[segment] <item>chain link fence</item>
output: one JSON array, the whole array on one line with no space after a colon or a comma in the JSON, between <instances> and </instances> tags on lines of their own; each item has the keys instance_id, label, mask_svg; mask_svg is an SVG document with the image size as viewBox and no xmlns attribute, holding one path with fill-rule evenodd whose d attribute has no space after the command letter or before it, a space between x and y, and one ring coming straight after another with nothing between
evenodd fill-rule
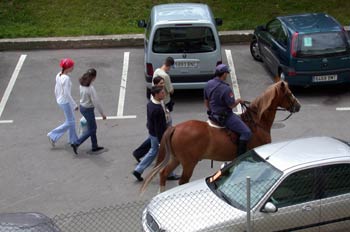
<instances>
[{"instance_id":1,"label":"chain link fence","mask_svg":"<svg viewBox=\"0 0 350 232\"><path fill-rule=\"evenodd\" d=\"M233 184L228 181L226 185L218 185L207 182L209 189L203 190L192 189L175 192L171 190L161 195L157 195L149 201L142 201L95 209L85 212L58 215L51 218L44 218L41 222L34 225L29 222L20 226L9 223L0 223L0 232L45 232L102 232L106 231L135 232L142 231L165 232L218 231L222 232L229 231L265 232L278 231L320 231L324 232L345 231L350 231L350 176L345 172L333 172L321 181L315 181L313 172L306 171L290 176L279 183L280 180L247 181L237 184ZM327 174L327 168L323 172Z\"/></svg>"}]
</instances>

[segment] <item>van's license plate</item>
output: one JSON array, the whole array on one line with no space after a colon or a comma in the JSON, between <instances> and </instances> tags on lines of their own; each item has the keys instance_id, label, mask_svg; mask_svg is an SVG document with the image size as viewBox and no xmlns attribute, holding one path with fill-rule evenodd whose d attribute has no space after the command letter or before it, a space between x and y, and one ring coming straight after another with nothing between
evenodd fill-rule
<instances>
[{"instance_id":1,"label":"van's license plate","mask_svg":"<svg viewBox=\"0 0 350 232\"><path fill-rule=\"evenodd\" d=\"M175 63L175 67L178 68L197 68L198 64L198 62L196 61L176 61Z\"/></svg>"},{"instance_id":2,"label":"van's license plate","mask_svg":"<svg viewBox=\"0 0 350 232\"><path fill-rule=\"evenodd\" d=\"M323 82L332 81L336 81L337 79L337 75L325 75L321 76L313 76L313 77L312 81L315 82Z\"/></svg>"}]
</instances>

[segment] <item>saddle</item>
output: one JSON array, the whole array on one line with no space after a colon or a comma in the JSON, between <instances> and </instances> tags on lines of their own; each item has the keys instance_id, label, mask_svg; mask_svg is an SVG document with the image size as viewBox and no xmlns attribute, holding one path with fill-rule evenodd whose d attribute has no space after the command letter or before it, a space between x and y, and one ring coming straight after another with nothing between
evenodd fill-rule
<instances>
[{"instance_id":1,"label":"saddle","mask_svg":"<svg viewBox=\"0 0 350 232\"><path fill-rule=\"evenodd\" d=\"M215 128L220 129L224 129L226 134L230 137L230 139L234 144L238 144L238 140L239 138L238 134L230 130L225 127L221 126L216 122L212 120L208 119L207 122L209 126Z\"/></svg>"}]
</instances>

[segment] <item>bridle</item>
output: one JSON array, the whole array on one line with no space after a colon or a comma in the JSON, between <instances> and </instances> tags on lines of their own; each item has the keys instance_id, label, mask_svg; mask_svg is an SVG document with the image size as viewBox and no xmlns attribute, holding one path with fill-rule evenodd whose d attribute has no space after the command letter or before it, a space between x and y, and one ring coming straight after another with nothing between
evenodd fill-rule
<instances>
[{"instance_id":1,"label":"bridle","mask_svg":"<svg viewBox=\"0 0 350 232\"><path fill-rule=\"evenodd\" d=\"M297 110L297 105L296 107L297 100L293 94L294 93L289 92L287 100L288 100L290 104L290 108L289 110L285 108L279 107L278 107L274 110L279 111L289 111L290 113L287 117L282 120L276 121L277 122L281 122L285 121L291 117L293 113L295 113ZM248 101L243 101L245 102L241 103L242 110L243 112L247 112L246 116L246 120L247 120L254 123L254 125L258 125L257 124L250 113L248 112L250 111L256 114L258 113L250 107L248 106L252 103Z\"/></svg>"},{"instance_id":2,"label":"bridle","mask_svg":"<svg viewBox=\"0 0 350 232\"><path fill-rule=\"evenodd\" d=\"M289 92L288 97L289 98L287 98L289 102L291 107L290 106L290 110L289 110L285 108L277 107L276 111L289 111L290 113L285 119L277 121L277 122L281 122L285 121L291 117L293 113L295 113L297 110L297 105L296 107L297 100L293 94L294 93Z\"/></svg>"}]
</instances>

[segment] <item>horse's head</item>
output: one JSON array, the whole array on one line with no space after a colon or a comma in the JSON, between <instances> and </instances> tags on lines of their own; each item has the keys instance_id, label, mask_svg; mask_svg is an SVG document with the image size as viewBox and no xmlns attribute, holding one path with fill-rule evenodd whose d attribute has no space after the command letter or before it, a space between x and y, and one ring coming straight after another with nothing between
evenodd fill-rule
<instances>
[{"instance_id":1,"label":"horse's head","mask_svg":"<svg viewBox=\"0 0 350 232\"><path fill-rule=\"evenodd\" d=\"M265 91L263 95L258 98L257 103L259 111L258 112L258 116L260 120L262 116L268 109L272 110L276 110L279 106L280 107L292 113L298 112L300 110L301 106L299 102L295 96L293 94L289 88L287 82L281 81L279 81L271 86Z\"/></svg>"},{"instance_id":2,"label":"horse's head","mask_svg":"<svg viewBox=\"0 0 350 232\"><path fill-rule=\"evenodd\" d=\"M279 81L276 85L277 90L278 94L277 95L279 99L278 106L289 111L291 113L299 112L301 107L301 105L297 98L295 97L289 88L287 82L281 81Z\"/></svg>"}]
</instances>

